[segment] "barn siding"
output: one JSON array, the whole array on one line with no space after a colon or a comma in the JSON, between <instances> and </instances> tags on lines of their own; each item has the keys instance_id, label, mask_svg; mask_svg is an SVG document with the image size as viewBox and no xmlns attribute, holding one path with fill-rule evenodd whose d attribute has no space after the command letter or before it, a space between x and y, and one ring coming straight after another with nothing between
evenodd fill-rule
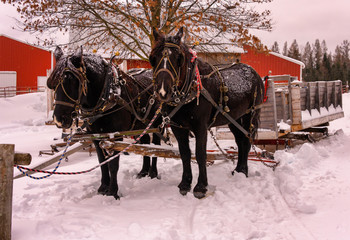
<instances>
[{"instance_id":1,"label":"barn siding","mask_svg":"<svg viewBox=\"0 0 350 240\"><path fill-rule=\"evenodd\" d=\"M47 51L25 43L0 35L0 71L17 71L17 88L26 88L28 87L36 89L37 85L37 76L47 76L47 70L51 68L51 55L50 51Z\"/></svg>"},{"instance_id":2,"label":"barn siding","mask_svg":"<svg viewBox=\"0 0 350 240\"><path fill-rule=\"evenodd\" d=\"M261 77L269 75L288 75L296 77L300 80L301 72L301 67L299 64L295 63L274 55L270 54L262 53L258 53L252 49L248 47L245 48L246 52L241 55L241 62L249 65L255 69Z\"/></svg>"},{"instance_id":3,"label":"barn siding","mask_svg":"<svg viewBox=\"0 0 350 240\"><path fill-rule=\"evenodd\" d=\"M151 68L151 66L149 62L142 60L127 60L127 68L128 70L134 68Z\"/></svg>"}]
</instances>

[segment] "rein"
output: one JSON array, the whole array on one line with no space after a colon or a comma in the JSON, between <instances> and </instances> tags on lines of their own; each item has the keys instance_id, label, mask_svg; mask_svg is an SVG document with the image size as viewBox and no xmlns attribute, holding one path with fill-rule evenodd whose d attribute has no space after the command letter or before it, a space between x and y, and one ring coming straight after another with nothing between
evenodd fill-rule
<instances>
[{"instance_id":1,"label":"rein","mask_svg":"<svg viewBox=\"0 0 350 240\"><path fill-rule=\"evenodd\" d=\"M148 106L140 111L146 114L142 118L134 105L134 104L140 97L151 89L152 85L147 86L142 86L132 77L120 70L119 67L111 62L104 61L105 69L105 76L104 85L95 106L90 108L84 108L81 103L83 96L87 97L88 89L88 85L89 81L86 75L86 69L85 64L82 60L82 68L77 68L71 63L67 56L67 65L62 73L58 84L55 89L55 94L61 85L62 90L69 101L63 101L55 100L55 105L62 105L74 108L72 115L73 118L81 117L86 123L90 125L99 118L120 110L124 108L133 114L140 121L145 122L145 120L148 116L152 107L155 102L152 96L148 102ZM64 86L64 75L67 73L71 73L79 82L79 88L78 97L76 100L68 94L66 89ZM125 78L127 77L144 89L138 93L136 97L132 98L129 92ZM127 101L122 98L121 95L122 87L128 99ZM120 107L111 111L107 111L115 107L116 105L120 105Z\"/></svg>"}]
</instances>

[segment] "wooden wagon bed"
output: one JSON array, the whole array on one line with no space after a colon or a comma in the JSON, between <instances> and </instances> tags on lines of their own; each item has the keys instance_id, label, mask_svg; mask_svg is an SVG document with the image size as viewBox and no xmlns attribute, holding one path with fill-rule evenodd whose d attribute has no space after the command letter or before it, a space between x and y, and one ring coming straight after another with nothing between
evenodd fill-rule
<instances>
[{"instance_id":1,"label":"wooden wagon bed","mask_svg":"<svg viewBox=\"0 0 350 240\"><path fill-rule=\"evenodd\" d=\"M268 80L267 95L267 100L263 105L260 119L261 123L258 133L257 139L276 139L287 136L288 134L303 131L314 131L314 128L328 125L329 122L344 116L342 105L342 84L341 80L331 81L303 82L299 81L288 75L270 76ZM218 129L217 134L217 138L227 138L225 130Z\"/></svg>"}]
</instances>

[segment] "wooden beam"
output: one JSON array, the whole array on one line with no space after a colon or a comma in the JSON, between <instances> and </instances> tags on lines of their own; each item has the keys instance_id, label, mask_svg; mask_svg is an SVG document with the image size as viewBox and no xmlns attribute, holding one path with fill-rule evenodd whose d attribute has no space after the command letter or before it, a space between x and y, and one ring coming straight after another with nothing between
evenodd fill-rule
<instances>
[{"instance_id":1,"label":"wooden beam","mask_svg":"<svg viewBox=\"0 0 350 240\"><path fill-rule=\"evenodd\" d=\"M15 153L14 158L14 164L17 165L30 165L32 158L32 156L28 153Z\"/></svg>"},{"instance_id":2,"label":"wooden beam","mask_svg":"<svg viewBox=\"0 0 350 240\"><path fill-rule=\"evenodd\" d=\"M38 165L31 167L40 170L45 168L57 162L62 157L63 151L63 150L54 155L53 157L42 163ZM86 147L87 147L92 143L88 143L84 142L85 143L80 143L72 145L70 149L65 153L65 157L66 157L76 152L81 150ZM16 179L26 176L22 173L18 175L13 178ZM36 172L28 171L27 170L26 174L31 175L35 173Z\"/></svg>"},{"instance_id":3,"label":"wooden beam","mask_svg":"<svg viewBox=\"0 0 350 240\"><path fill-rule=\"evenodd\" d=\"M178 149L170 146L166 147L157 145L133 144L128 150L128 152L132 152L136 154L144 156L169 158L180 159L180 154ZM110 142L106 142L101 144L104 149L110 150L121 151L123 150L130 145L130 143L124 142L116 142L112 143ZM222 160L226 160L225 156L221 153L209 152L207 154L207 161ZM192 155L190 159L194 160L196 159L194 155Z\"/></svg>"},{"instance_id":4,"label":"wooden beam","mask_svg":"<svg viewBox=\"0 0 350 240\"><path fill-rule=\"evenodd\" d=\"M13 183L13 175L14 153L14 144L0 144L0 204L0 240L11 240L12 213L12 205Z\"/></svg>"}]
</instances>

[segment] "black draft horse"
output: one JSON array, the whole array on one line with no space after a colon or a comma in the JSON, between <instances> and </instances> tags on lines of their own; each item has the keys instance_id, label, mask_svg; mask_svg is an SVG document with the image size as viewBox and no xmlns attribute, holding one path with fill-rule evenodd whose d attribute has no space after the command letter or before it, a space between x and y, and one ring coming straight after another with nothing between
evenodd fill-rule
<instances>
[{"instance_id":1,"label":"black draft horse","mask_svg":"<svg viewBox=\"0 0 350 240\"><path fill-rule=\"evenodd\" d=\"M47 86L55 91L54 123L61 128L70 128L73 122L73 119L79 116L85 119L87 129L86 133L109 133L119 131L125 131L135 129L144 129L148 121L154 115L156 107L154 103L153 92L151 88L152 71L148 70L131 76L125 73L111 63L109 63L100 56L83 54L81 47L72 56L65 56L61 48L57 47L54 53L56 64L54 69L47 81ZM117 175L119 167L119 156L116 157L117 151L111 154L102 149L99 144L100 141L94 141L99 162L101 163L110 158L116 158L107 163L101 166L102 177L98 193L105 195L113 196L119 200L118 192ZM149 157L144 155L142 169L138 175L140 177L149 176L153 178L158 176L157 167L157 158L152 156L152 164ZM160 135L153 134L152 143L160 145ZM147 133L140 140L141 143L150 143L150 137Z\"/></svg>"},{"instance_id":2,"label":"black draft horse","mask_svg":"<svg viewBox=\"0 0 350 240\"><path fill-rule=\"evenodd\" d=\"M189 145L189 135L191 130L196 138L195 153L199 169L198 182L193 191L195 197L200 198L204 197L207 191L208 182L207 178L206 159L207 130L213 127L228 124L238 146L238 161L235 171L244 173L248 177L248 169L247 160L251 145L257 131L260 117L260 107L263 100L264 87L261 77L250 66L239 63L220 69L198 59L195 52L182 42L183 28L181 28L175 36L166 36L153 29L153 34L155 41L149 59L153 69L153 76L154 90L158 100L168 104L163 104L163 119L168 118L173 132L177 140L183 164L183 173L181 182L178 186L181 194L186 195L191 189L192 178L191 161L191 151Z\"/></svg>"}]
</instances>

